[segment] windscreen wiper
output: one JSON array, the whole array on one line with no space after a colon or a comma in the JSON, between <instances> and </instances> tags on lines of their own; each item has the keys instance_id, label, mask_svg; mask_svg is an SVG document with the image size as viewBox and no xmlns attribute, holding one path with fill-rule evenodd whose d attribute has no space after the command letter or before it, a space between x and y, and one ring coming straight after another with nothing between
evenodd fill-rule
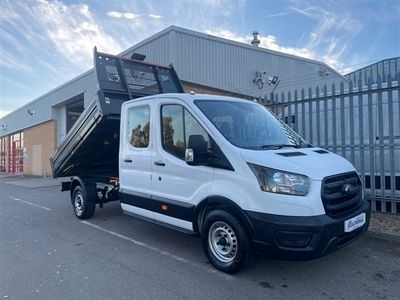
<instances>
[{"instance_id":1,"label":"windscreen wiper","mask_svg":"<svg viewBox=\"0 0 400 300\"><path fill-rule=\"evenodd\" d=\"M299 145L289 144L272 144L270 145L263 145L260 147L267 150L274 149L280 149L286 147L300 148L300 146Z\"/></svg>"},{"instance_id":2,"label":"windscreen wiper","mask_svg":"<svg viewBox=\"0 0 400 300\"><path fill-rule=\"evenodd\" d=\"M306 142L301 142L300 145L300 147L308 148L312 148L315 147L311 144Z\"/></svg>"}]
</instances>

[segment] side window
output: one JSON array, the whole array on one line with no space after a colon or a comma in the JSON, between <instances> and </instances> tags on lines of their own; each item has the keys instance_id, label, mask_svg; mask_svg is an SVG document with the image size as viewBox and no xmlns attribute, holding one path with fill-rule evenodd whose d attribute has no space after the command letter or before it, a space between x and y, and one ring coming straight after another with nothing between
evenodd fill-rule
<instances>
[{"instance_id":1,"label":"side window","mask_svg":"<svg viewBox=\"0 0 400 300\"><path fill-rule=\"evenodd\" d=\"M205 130L203 128L191 114L185 109L184 108L185 124L185 137L186 147L189 140L189 136L192 135L202 135L209 146L209 137Z\"/></svg>"},{"instance_id":2,"label":"side window","mask_svg":"<svg viewBox=\"0 0 400 300\"><path fill-rule=\"evenodd\" d=\"M190 135L197 134L201 134L207 143L210 141L207 133L188 111L179 105L165 105L161 107L162 130L162 142L164 150L181 159L184 159L185 152Z\"/></svg>"},{"instance_id":3,"label":"side window","mask_svg":"<svg viewBox=\"0 0 400 300\"><path fill-rule=\"evenodd\" d=\"M183 123L183 107L179 105L165 105L161 107L162 130L162 138L163 148L168 152L180 158L184 157L185 149L185 141Z\"/></svg>"},{"instance_id":4,"label":"side window","mask_svg":"<svg viewBox=\"0 0 400 300\"><path fill-rule=\"evenodd\" d=\"M130 108L128 111L128 140L131 145L136 148L147 148L149 144L150 122L150 106L140 106L138 107Z\"/></svg>"}]
</instances>

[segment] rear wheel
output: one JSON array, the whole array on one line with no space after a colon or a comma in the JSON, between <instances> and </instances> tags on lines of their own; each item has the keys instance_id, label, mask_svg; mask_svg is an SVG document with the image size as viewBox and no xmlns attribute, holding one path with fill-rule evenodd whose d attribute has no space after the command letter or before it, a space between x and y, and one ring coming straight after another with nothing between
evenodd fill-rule
<instances>
[{"instance_id":1,"label":"rear wheel","mask_svg":"<svg viewBox=\"0 0 400 300\"><path fill-rule=\"evenodd\" d=\"M96 200L94 197L90 197L90 195L86 190L86 189L78 185L75 188L72 195L73 199L72 200L74 212L76 216L80 219L88 219L92 217L95 211Z\"/></svg>"},{"instance_id":2,"label":"rear wheel","mask_svg":"<svg viewBox=\"0 0 400 300\"><path fill-rule=\"evenodd\" d=\"M215 268L227 273L235 273L243 269L252 262L254 254L251 245L250 239L246 231L239 221L231 214L222 210L213 210L206 216L202 233L203 248L208 259Z\"/></svg>"}]
</instances>

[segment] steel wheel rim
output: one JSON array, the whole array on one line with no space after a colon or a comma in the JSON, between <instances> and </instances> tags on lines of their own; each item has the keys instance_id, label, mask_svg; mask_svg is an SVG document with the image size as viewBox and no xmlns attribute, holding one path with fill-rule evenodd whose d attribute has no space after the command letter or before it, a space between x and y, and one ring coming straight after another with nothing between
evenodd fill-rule
<instances>
[{"instance_id":1,"label":"steel wheel rim","mask_svg":"<svg viewBox=\"0 0 400 300\"><path fill-rule=\"evenodd\" d=\"M220 261L225 263L229 263L233 261L236 257L238 249L238 245L236 233L233 230L227 223L221 221L217 221L212 224L209 230L208 235L208 241L209 247L213 255Z\"/></svg>"},{"instance_id":2,"label":"steel wheel rim","mask_svg":"<svg viewBox=\"0 0 400 300\"><path fill-rule=\"evenodd\" d=\"M83 212L84 200L82 195L79 191L78 193L76 193L74 200L74 204L75 210L78 215L81 215Z\"/></svg>"}]
</instances>

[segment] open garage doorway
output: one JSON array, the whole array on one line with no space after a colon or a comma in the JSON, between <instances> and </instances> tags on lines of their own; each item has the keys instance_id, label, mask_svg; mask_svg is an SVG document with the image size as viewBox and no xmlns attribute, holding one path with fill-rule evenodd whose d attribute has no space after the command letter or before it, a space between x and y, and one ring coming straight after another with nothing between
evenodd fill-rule
<instances>
[{"instance_id":1,"label":"open garage doorway","mask_svg":"<svg viewBox=\"0 0 400 300\"><path fill-rule=\"evenodd\" d=\"M66 128L68 133L72 127L75 123L84 109L84 100L83 98L71 103L67 104L66 107Z\"/></svg>"}]
</instances>

